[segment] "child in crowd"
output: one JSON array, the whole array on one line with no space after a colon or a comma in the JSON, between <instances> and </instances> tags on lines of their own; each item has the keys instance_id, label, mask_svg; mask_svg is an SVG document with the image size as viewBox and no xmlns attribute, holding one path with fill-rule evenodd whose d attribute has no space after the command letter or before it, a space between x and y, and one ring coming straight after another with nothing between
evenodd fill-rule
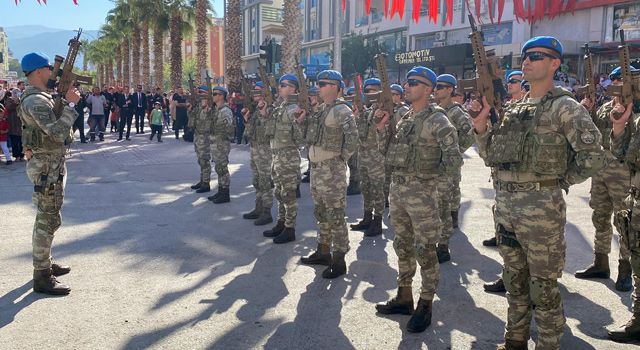
<instances>
[{"instance_id":1,"label":"child in crowd","mask_svg":"<svg viewBox=\"0 0 640 350\"><path fill-rule=\"evenodd\" d=\"M12 164L12 157L9 151L7 144L9 128L9 124L6 111L2 111L0 114L0 146L5 156L7 165Z\"/></svg>"},{"instance_id":2,"label":"child in crowd","mask_svg":"<svg viewBox=\"0 0 640 350\"><path fill-rule=\"evenodd\" d=\"M154 135L157 133L157 141L162 143L161 137L163 130L163 113L160 102L156 102L154 105L154 108L151 113L151 126L152 132L149 140L153 140Z\"/></svg>"},{"instance_id":3,"label":"child in crowd","mask_svg":"<svg viewBox=\"0 0 640 350\"><path fill-rule=\"evenodd\" d=\"M118 130L119 112L120 112L118 107L114 105L112 108L110 116L111 128L110 133L117 132Z\"/></svg>"}]
</instances>

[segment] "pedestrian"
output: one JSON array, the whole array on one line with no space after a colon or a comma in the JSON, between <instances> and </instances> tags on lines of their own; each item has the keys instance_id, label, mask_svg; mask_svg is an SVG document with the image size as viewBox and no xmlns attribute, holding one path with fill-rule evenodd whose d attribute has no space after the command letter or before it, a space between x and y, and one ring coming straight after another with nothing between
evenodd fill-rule
<instances>
[{"instance_id":1,"label":"pedestrian","mask_svg":"<svg viewBox=\"0 0 640 350\"><path fill-rule=\"evenodd\" d=\"M5 157L5 164L8 165L12 164L12 157L7 145L9 129L9 124L7 115L8 115L6 108L5 111L0 114L0 147ZM6 94L10 94L10 91L7 91Z\"/></svg>"},{"instance_id":2,"label":"pedestrian","mask_svg":"<svg viewBox=\"0 0 640 350\"><path fill-rule=\"evenodd\" d=\"M172 103L175 109L175 119L173 125L173 129L175 133L175 138L179 140L179 130L184 129L186 134L186 129L188 121L188 110L187 110L190 105L187 100L185 95L183 87L179 87L174 95L172 99Z\"/></svg>"},{"instance_id":3,"label":"pedestrian","mask_svg":"<svg viewBox=\"0 0 640 350\"><path fill-rule=\"evenodd\" d=\"M98 131L99 140L104 142L105 122L105 109L107 105L107 101L104 95L101 94L100 89L96 85L92 89L92 94L85 99L90 113L88 121L89 129L90 141L95 141L96 133L96 128Z\"/></svg>"},{"instance_id":4,"label":"pedestrian","mask_svg":"<svg viewBox=\"0 0 640 350\"><path fill-rule=\"evenodd\" d=\"M151 133L150 140L153 140L153 138L157 133L157 142L162 142L161 138L163 131L163 118L161 104L160 102L156 102L153 109L150 114L150 119Z\"/></svg>"},{"instance_id":5,"label":"pedestrian","mask_svg":"<svg viewBox=\"0 0 640 350\"><path fill-rule=\"evenodd\" d=\"M22 123L18 115L17 111L19 100L18 94L22 94L18 89L14 89L11 93L10 97L5 96L4 103L5 111L9 125L9 132L8 134L11 145L13 158L17 161L23 161L24 157L22 143Z\"/></svg>"}]
</instances>

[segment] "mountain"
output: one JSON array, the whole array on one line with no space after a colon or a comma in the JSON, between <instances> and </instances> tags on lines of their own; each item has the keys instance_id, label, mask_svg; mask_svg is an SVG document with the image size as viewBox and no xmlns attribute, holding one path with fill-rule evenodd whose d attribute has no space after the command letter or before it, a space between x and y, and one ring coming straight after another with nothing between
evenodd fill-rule
<instances>
[{"instance_id":1,"label":"mountain","mask_svg":"<svg viewBox=\"0 0 640 350\"><path fill-rule=\"evenodd\" d=\"M4 30L8 35L9 48L12 53L12 57L16 58L19 60L27 53L33 51L39 51L45 53L50 57L52 62L55 55L65 56L68 51L68 43L71 38L78 34L72 30L67 30L35 25L24 25L20 26L5 27ZM98 37L99 30L88 30L83 32L81 38L90 40L93 40ZM82 54L79 52L75 64L76 67L81 67L82 63Z\"/></svg>"}]
</instances>

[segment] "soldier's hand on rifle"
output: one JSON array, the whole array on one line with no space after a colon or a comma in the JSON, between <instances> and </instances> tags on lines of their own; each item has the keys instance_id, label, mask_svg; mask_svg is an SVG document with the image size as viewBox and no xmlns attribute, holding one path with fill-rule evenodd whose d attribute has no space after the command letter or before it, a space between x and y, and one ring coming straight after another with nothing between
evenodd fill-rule
<instances>
[{"instance_id":1,"label":"soldier's hand on rifle","mask_svg":"<svg viewBox=\"0 0 640 350\"><path fill-rule=\"evenodd\" d=\"M587 110L591 112L595 104L593 100L592 102L591 99L587 97L585 97L585 99L584 97L580 103L587 109Z\"/></svg>"},{"instance_id":2,"label":"soldier's hand on rifle","mask_svg":"<svg viewBox=\"0 0 640 350\"><path fill-rule=\"evenodd\" d=\"M24 151L24 155L28 162L32 157L33 155L33 151L31 149L27 149Z\"/></svg>"},{"instance_id":3,"label":"soldier's hand on rifle","mask_svg":"<svg viewBox=\"0 0 640 350\"><path fill-rule=\"evenodd\" d=\"M73 87L71 87L66 93L65 98L67 102L72 102L75 104L77 104L80 100L80 93L77 88Z\"/></svg>"},{"instance_id":4,"label":"soldier's hand on rifle","mask_svg":"<svg viewBox=\"0 0 640 350\"><path fill-rule=\"evenodd\" d=\"M629 103L626 108L620 103L616 103L612 110L610 114L610 119L613 124L614 128L617 126L624 128L624 126L627 122L630 117L633 107L633 103Z\"/></svg>"},{"instance_id":5,"label":"soldier's hand on rifle","mask_svg":"<svg viewBox=\"0 0 640 350\"><path fill-rule=\"evenodd\" d=\"M482 96L482 103L475 98L472 102L469 110L470 114L473 118L472 120L474 127L478 133L484 133L487 128L487 121L490 114L491 108L485 96Z\"/></svg>"},{"instance_id":6,"label":"soldier's hand on rifle","mask_svg":"<svg viewBox=\"0 0 640 350\"><path fill-rule=\"evenodd\" d=\"M248 122L251 116L250 114L250 110L247 108L242 108L241 113L245 122Z\"/></svg>"},{"instance_id":7,"label":"soldier's hand on rifle","mask_svg":"<svg viewBox=\"0 0 640 350\"><path fill-rule=\"evenodd\" d=\"M381 109L377 109L374 114L374 118L379 121L376 124L376 129L381 133L384 129L389 120L390 116L388 112L386 111Z\"/></svg>"},{"instance_id":8,"label":"soldier's hand on rifle","mask_svg":"<svg viewBox=\"0 0 640 350\"><path fill-rule=\"evenodd\" d=\"M302 124L303 123L306 116L306 112L304 109L298 108L294 113L295 119L298 124Z\"/></svg>"}]
</instances>

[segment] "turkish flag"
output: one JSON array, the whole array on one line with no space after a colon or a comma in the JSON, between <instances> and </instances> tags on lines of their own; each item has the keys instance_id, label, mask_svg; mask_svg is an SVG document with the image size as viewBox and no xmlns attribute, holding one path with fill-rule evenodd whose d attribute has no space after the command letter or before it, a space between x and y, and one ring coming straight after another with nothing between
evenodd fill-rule
<instances>
[{"instance_id":1,"label":"turkish flag","mask_svg":"<svg viewBox=\"0 0 640 350\"><path fill-rule=\"evenodd\" d=\"M413 10L412 14L413 16L413 20L417 23L419 20L420 15L420 11L422 0L413 0Z\"/></svg>"}]
</instances>

